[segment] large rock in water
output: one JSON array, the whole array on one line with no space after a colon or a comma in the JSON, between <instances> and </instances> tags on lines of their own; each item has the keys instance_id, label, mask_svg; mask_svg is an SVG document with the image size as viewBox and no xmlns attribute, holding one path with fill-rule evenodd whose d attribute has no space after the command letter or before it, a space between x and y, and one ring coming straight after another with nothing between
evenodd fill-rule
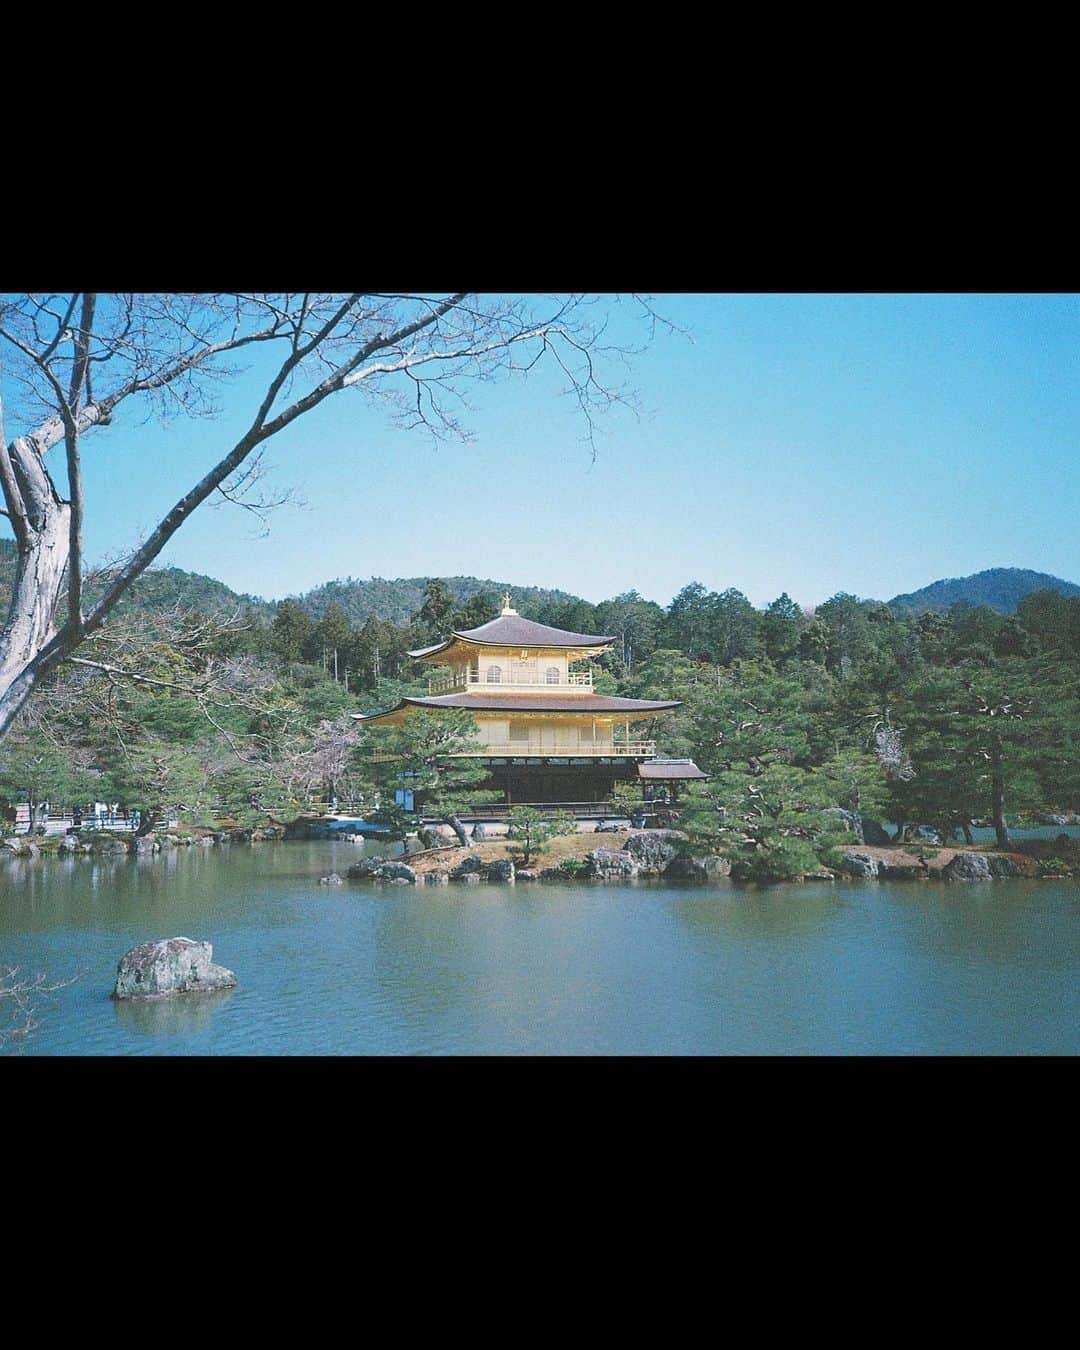
<instances>
[{"instance_id":1,"label":"large rock in water","mask_svg":"<svg viewBox=\"0 0 1080 1350\"><path fill-rule=\"evenodd\" d=\"M165 996L183 993L211 991L235 986L237 982L233 972L211 962L212 948L210 942L196 941L183 936L140 944L130 950L119 960L113 997L118 999Z\"/></svg>"}]
</instances>

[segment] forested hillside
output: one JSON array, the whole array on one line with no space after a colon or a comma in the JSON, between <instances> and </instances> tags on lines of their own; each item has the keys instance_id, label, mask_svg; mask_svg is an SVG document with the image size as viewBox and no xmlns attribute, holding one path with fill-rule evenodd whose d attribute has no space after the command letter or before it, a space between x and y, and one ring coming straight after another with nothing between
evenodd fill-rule
<instances>
[{"instance_id":1,"label":"forested hillside","mask_svg":"<svg viewBox=\"0 0 1080 1350\"><path fill-rule=\"evenodd\" d=\"M943 611L955 604L985 605L1000 613L1014 613L1019 603L1026 596L1039 590L1051 590L1063 596L1080 595L1080 586L1045 573L1017 568L993 568L967 577L939 580L915 592L896 596L888 603L895 608L916 613L932 610Z\"/></svg>"},{"instance_id":2,"label":"forested hillside","mask_svg":"<svg viewBox=\"0 0 1080 1350\"><path fill-rule=\"evenodd\" d=\"M427 577L389 579L375 577L365 581L349 577L328 582L299 596L290 597L311 614L319 616L335 604L351 623L361 623L372 617L400 625L408 624L412 616L423 604ZM571 602L576 598L562 591L471 577L454 576L441 579L456 601L463 606L476 596L485 593L497 596L508 590L512 593L514 606L529 618L538 605Z\"/></svg>"},{"instance_id":3,"label":"forested hillside","mask_svg":"<svg viewBox=\"0 0 1080 1350\"><path fill-rule=\"evenodd\" d=\"M710 778L694 788L683 818L697 842L727 852L746 874L764 878L798 874L825 860L848 829L836 808L950 836L991 821L1007 842L1009 821L1038 812L1075 812L1080 806L1080 595L1045 589L1024 595L1011 615L970 602L919 614L840 592L808 614L786 594L759 610L735 587L716 592L692 581L664 608L631 590L596 605L556 593L510 588L519 607L531 617L557 627L613 636L612 648L593 663L596 690L636 698L681 700L678 710L636 728L666 755L691 755ZM377 731L359 728L351 714L392 707L403 695L423 693L436 670L413 663L406 653L498 613L500 586L471 579L428 579L405 621L352 617L332 598L316 613L303 598L272 605L237 595L209 579L166 568L137 582L133 601L40 688L0 746L0 802L33 801L118 801L138 808L149 823L175 813L192 822L286 818L332 796L373 801ZM11 549L0 549L0 584L12 565Z\"/></svg>"}]
</instances>

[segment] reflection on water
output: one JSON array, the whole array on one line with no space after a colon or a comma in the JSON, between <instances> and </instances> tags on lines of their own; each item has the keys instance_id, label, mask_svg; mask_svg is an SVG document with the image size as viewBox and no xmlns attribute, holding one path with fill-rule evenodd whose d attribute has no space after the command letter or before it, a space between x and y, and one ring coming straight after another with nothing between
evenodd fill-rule
<instances>
[{"instance_id":1,"label":"reflection on water","mask_svg":"<svg viewBox=\"0 0 1080 1350\"><path fill-rule=\"evenodd\" d=\"M622 887L563 884L463 887L318 886L319 876L345 872L362 851L338 840L179 850L150 858L104 857L0 864L0 964L81 977L43 1010L42 1023L22 1054L792 1054L1076 1053L1079 887L1071 882L998 881L981 885L850 883L757 887L644 884ZM212 942L215 961L237 972L234 990L151 1001L111 1001L117 960L136 943L177 934Z\"/></svg>"},{"instance_id":2,"label":"reflection on water","mask_svg":"<svg viewBox=\"0 0 1080 1350\"><path fill-rule=\"evenodd\" d=\"M181 994L163 998L111 999L118 1023L126 1031L142 1035L172 1035L197 1031L208 1027L210 1018L228 1001L234 990L222 990Z\"/></svg>"}]
</instances>

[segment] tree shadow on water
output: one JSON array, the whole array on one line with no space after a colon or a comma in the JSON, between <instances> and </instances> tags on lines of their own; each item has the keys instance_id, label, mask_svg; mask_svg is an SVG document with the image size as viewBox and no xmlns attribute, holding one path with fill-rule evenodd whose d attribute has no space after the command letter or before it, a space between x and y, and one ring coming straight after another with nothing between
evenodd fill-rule
<instances>
[{"instance_id":1,"label":"tree shadow on water","mask_svg":"<svg viewBox=\"0 0 1080 1350\"><path fill-rule=\"evenodd\" d=\"M112 999L118 1023L126 1030L143 1035L165 1035L188 1034L206 1029L215 1011L220 1009L231 997L235 990L226 989L217 991L180 994L158 998Z\"/></svg>"}]
</instances>

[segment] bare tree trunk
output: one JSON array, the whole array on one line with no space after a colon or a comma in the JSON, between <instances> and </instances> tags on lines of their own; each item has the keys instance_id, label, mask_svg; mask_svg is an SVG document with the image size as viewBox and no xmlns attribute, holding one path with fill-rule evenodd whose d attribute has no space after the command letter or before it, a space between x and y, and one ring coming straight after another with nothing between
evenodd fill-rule
<instances>
[{"instance_id":1,"label":"bare tree trunk","mask_svg":"<svg viewBox=\"0 0 1080 1350\"><path fill-rule=\"evenodd\" d=\"M61 652L46 653L55 633L54 620L68 562L70 518L71 507L60 499L46 472L36 446L29 437L16 438L8 448L9 459L26 517L19 522L16 572L7 620L0 636L0 736L4 732L43 674L60 659Z\"/></svg>"},{"instance_id":2,"label":"bare tree trunk","mask_svg":"<svg viewBox=\"0 0 1080 1350\"><path fill-rule=\"evenodd\" d=\"M456 813L451 812L443 816L441 819L453 829L462 847L467 847L470 841L467 833L465 827Z\"/></svg>"}]
</instances>

